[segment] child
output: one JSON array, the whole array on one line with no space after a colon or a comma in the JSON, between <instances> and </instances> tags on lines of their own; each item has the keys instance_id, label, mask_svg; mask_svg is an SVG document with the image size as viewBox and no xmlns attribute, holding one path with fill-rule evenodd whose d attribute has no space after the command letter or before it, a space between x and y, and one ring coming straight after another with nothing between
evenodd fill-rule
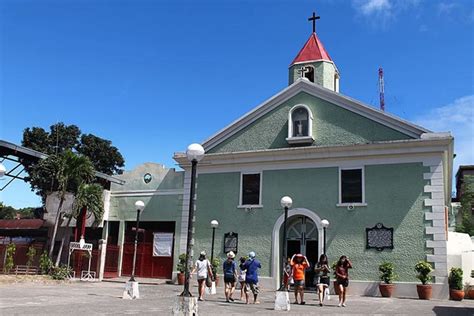
<instances>
[{"instance_id":1,"label":"child","mask_svg":"<svg viewBox=\"0 0 474 316\"><path fill-rule=\"evenodd\" d=\"M335 274L336 274L336 279L339 289L339 302L338 307L345 307L346 295L347 288L349 284L349 280L348 269L352 268L352 264L349 259L345 256L341 256L338 262L337 262Z\"/></svg>"},{"instance_id":2,"label":"child","mask_svg":"<svg viewBox=\"0 0 474 316\"><path fill-rule=\"evenodd\" d=\"M305 275L305 271L310 265L307 259L304 255L300 254L295 254L291 259L292 273L294 281L295 291L295 300L294 304L298 304L298 293L300 297L300 304L303 305L305 304L304 297Z\"/></svg>"}]
</instances>

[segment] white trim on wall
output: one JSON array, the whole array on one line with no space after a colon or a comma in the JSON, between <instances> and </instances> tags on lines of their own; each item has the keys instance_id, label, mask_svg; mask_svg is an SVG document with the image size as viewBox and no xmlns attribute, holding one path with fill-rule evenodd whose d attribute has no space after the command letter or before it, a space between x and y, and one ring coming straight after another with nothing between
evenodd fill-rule
<instances>
[{"instance_id":1,"label":"white trim on wall","mask_svg":"<svg viewBox=\"0 0 474 316\"><path fill-rule=\"evenodd\" d=\"M181 195L185 192L184 191L183 189L169 189L165 190L135 190L119 191L115 191L111 192L112 197L124 197L143 196L164 195Z\"/></svg>"},{"instance_id":2,"label":"white trim on wall","mask_svg":"<svg viewBox=\"0 0 474 316\"><path fill-rule=\"evenodd\" d=\"M288 143L311 143L314 141L313 132L313 115L311 110L307 105L303 104L297 104L290 109L288 113L288 136L286 139ZM299 108L303 108L307 111L308 115L308 135L306 136L293 136L293 112Z\"/></svg>"}]
</instances>

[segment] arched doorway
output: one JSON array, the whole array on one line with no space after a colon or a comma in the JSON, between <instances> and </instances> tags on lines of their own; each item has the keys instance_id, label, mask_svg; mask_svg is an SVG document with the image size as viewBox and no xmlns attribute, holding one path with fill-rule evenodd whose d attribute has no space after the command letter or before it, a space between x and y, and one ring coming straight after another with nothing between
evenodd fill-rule
<instances>
[{"instance_id":1,"label":"arched doorway","mask_svg":"<svg viewBox=\"0 0 474 316\"><path fill-rule=\"evenodd\" d=\"M287 251L288 257L295 253L304 253L312 264L316 261L320 254L322 249L323 235L323 231L320 217L314 212L310 210L302 208L288 210ZM281 275L280 276L282 255L282 241L284 240L282 234L282 229L284 221L284 215L282 214L275 223L272 236L272 275L274 282L275 288L279 287Z\"/></svg>"},{"instance_id":2,"label":"arched doorway","mask_svg":"<svg viewBox=\"0 0 474 316\"><path fill-rule=\"evenodd\" d=\"M319 232L317 227L313 220L307 216L297 215L288 219L288 226L286 239L287 249L287 253L290 258L295 254L300 253L306 256L312 267L318 259L319 247L318 243L319 237ZM306 272L305 280L306 278L306 287L312 287L312 282L314 277L314 273L312 268Z\"/></svg>"}]
</instances>

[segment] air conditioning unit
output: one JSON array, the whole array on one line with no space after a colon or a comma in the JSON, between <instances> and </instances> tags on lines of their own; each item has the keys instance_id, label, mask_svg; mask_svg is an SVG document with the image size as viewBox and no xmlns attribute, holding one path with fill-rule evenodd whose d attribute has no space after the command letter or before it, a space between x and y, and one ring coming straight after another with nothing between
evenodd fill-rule
<instances>
[{"instance_id":1,"label":"air conditioning unit","mask_svg":"<svg viewBox=\"0 0 474 316\"><path fill-rule=\"evenodd\" d=\"M351 211L355 209L355 205L354 204L350 204L346 207L348 208L346 209Z\"/></svg>"}]
</instances>

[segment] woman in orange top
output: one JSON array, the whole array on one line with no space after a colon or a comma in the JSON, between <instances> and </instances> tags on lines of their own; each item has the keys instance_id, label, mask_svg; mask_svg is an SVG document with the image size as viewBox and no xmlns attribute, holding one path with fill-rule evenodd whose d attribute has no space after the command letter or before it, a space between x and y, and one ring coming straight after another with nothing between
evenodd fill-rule
<instances>
[{"instance_id":1,"label":"woman in orange top","mask_svg":"<svg viewBox=\"0 0 474 316\"><path fill-rule=\"evenodd\" d=\"M304 255L300 254L295 254L291 259L292 273L294 281L295 293L295 300L294 304L298 304L298 292L300 296L300 304L303 305L305 304L304 297L305 275L305 271L310 265L307 259Z\"/></svg>"}]
</instances>

